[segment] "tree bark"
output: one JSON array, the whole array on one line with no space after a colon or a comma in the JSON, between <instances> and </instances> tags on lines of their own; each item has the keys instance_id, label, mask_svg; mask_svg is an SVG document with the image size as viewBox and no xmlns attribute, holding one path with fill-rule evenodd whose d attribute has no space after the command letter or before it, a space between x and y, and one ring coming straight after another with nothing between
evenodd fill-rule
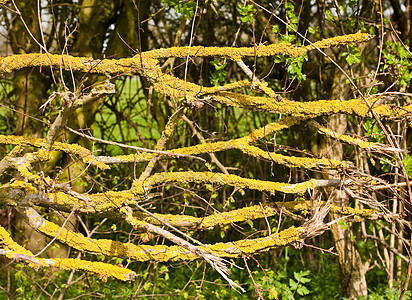
<instances>
[{"instance_id":1,"label":"tree bark","mask_svg":"<svg viewBox=\"0 0 412 300\"><path fill-rule=\"evenodd\" d=\"M357 248L352 225L348 223L348 228L344 229L341 225L335 223L331 227L331 231L334 237L336 250L339 255L339 265L342 278L342 290L346 297L351 299L355 299L360 296L367 296L367 285L365 275L368 269L369 264L363 262ZM343 160L343 147L341 143L326 137L320 142L319 150L322 156L331 159ZM346 77L340 70L336 69L330 98L345 101L349 95L350 89L346 83ZM344 134L346 130L348 120L346 115L339 114L328 117L328 127L339 134ZM335 205L343 207L348 200L346 193L340 190L334 190L330 195L333 199ZM340 216L331 214L333 220ZM332 178L337 178L331 175L325 177Z\"/></svg>"}]
</instances>

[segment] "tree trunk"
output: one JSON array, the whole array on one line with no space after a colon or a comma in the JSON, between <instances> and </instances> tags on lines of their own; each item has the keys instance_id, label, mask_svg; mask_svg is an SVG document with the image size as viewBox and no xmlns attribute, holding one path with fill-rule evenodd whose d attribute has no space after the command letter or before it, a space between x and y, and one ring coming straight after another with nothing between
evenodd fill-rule
<instances>
[{"instance_id":1,"label":"tree trunk","mask_svg":"<svg viewBox=\"0 0 412 300\"><path fill-rule=\"evenodd\" d=\"M339 263L342 280L342 290L346 297L353 299L359 296L367 296L367 287L365 275L368 269L369 263L363 263L354 239L353 227L349 223L347 229L338 224L334 224L330 227L334 238L336 250L339 255ZM341 160L343 159L343 145L339 142L326 137L322 139L319 148L320 154L327 158ZM345 101L349 95L350 89L346 83L346 78L340 70L336 69L331 94L331 99L336 99ZM328 122L328 128L340 134L344 134L347 126L347 116L342 114L337 114L329 117ZM346 193L340 190L335 190L330 195L333 199L333 203L338 206L344 206L348 199ZM338 215L330 215L333 219L338 218ZM334 178L333 174L325 177Z\"/></svg>"}]
</instances>

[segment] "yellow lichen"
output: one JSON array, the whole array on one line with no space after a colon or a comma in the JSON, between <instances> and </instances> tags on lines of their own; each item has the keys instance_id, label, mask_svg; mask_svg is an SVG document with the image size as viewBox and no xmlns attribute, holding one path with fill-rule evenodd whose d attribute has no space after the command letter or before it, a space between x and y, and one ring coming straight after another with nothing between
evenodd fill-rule
<instances>
[{"instance_id":1,"label":"yellow lichen","mask_svg":"<svg viewBox=\"0 0 412 300\"><path fill-rule=\"evenodd\" d=\"M372 36L366 33L356 32L358 33L334 37L315 42L316 43L314 43L301 48L307 48L307 51L317 48L321 49L325 48L329 48L334 46L345 45L349 44L366 42L372 38Z\"/></svg>"},{"instance_id":2,"label":"yellow lichen","mask_svg":"<svg viewBox=\"0 0 412 300\"><path fill-rule=\"evenodd\" d=\"M292 201L288 202L276 202L277 207L269 204L246 207L225 212L218 212L211 215L199 218L186 215L156 214L157 219L142 213L135 215L137 218L155 225L164 225L158 219L162 220L176 227L184 227L202 229L210 229L217 225L221 226L236 222L240 222L262 218L268 218L279 214L279 208L287 210L292 213L299 213L304 215L310 211L311 207L311 201ZM344 215L356 215L365 218L377 218L377 211L370 209L357 209L349 207L339 207L332 204L330 211L333 213ZM326 202L321 202L322 207Z\"/></svg>"},{"instance_id":3,"label":"yellow lichen","mask_svg":"<svg viewBox=\"0 0 412 300\"><path fill-rule=\"evenodd\" d=\"M125 281L134 280L136 276L136 273L128 269L114 265L109 264L101 262L92 262L84 260L67 258L65 259L53 258L55 259L50 259L55 267L66 270L75 270L84 271L96 274L104 280L105 280L109 277L113 277L120 280Z\"/></svg>"},{"instance_id":4,"label":"yellow lichen","mask_svg":"<svg viewBox=\"0 0 412 300\"><path fill-rule=\"evenodd\" d=\"M113 191L109 191L104 193L86 194L83 196L87 196L89 200L87 204L86 202L78 203L79 199L71 195L69 195L63 192L46 193L47 198L51 200L53 205L64 207L73 207L76 203L78 211L91 213L93 212L98 213L102 213L112 211L117 209L120 207L134 203L134 199L135 195L130 191L121 191L117 192Z\"/></svg>"},{"instance_id":5,"label":"yellow lichen","mask_svg":"<svg viewBox=\"0 0 412 300\"><path fill-rule=\"evenodd\" d=\"M56 237L60 241L78 250L91 252L104 255L129 258L138 261L145 261L152 260L161 261L192 260L200 258L180 246L166 246L158 245L154 246L142 245L136 245L129 243L122 243L117 241L102 239L91 239L69 230L63 229L53 223L46 221L46 225L42 226L39 230L51 237ZM299 239L304 230L303 228L297 228L291 227L281 232L267 237L248 240L242 240L233 242L212 244L212 245L199 246L200 249L217 254L222 257L239 257L242 253L247 254L251 254L266 251L272 248L285 246Z\"/></svg>"},{"instance_id":6,"label":"yellow lichen","mask_svg":"<svg viewBox=\"0 0 412 300\"><path fill-rule=\"evenodd\" d=\"M370 142L357 138L352 137L344 134L339 134L335 132L334 131L324 127L317 123L318 122L311 121L310 124L318 129L319 132L326 135L349 144L357 146L363 149L367 149L372 150L381 149L384 145L377 143Z\"/></svg>"},{"instance_id":7,"label":"yellow lichen","mask_svg":"<svg viewBox=\"0 0 412 300\"><path fill-rule=\"evenodd\" d=\"M240 177L236 175L207 172L196 172L189 171L185 172L157 173L148 178L143 184L147 190L151 188L156 184L171 182L186 183L184 182L203 183L215 183L221 185L235 186L241 188L245 188L273 193L278 192L297 194L304 194L309 189L313 188L317 181L313 179L303 183L291 184L258 180L245 178Z\"/></svg>"},{"instance_id":8,"label":"yellow lichen","mask_svg":"<svg viewBox=\"0 0 412 300\"><path fill-rule=\"evenodd\" d=\"M32 252L19 245L18 243L14 242L9 233L1 226L0 227L0 238L1 242L4 246L5 251L6 250L10 250L16 253L32 256L33 255Z\"/></svg>"},{"instance_id":9,"label":"yellow lichen","mask_svg":"<svg viewBox=\"0 0 412 300\"><path fill-rule=\"evenodd\" d=\"M146 153L127 155L123 155L110 158L111 161L118 163L149 161L154 158L164 159L174 155L172 154L195 155L206 153L211 153L233 149L238 149L244 153L252 156L268 160L290 167L315 168L333 168L344 167L350 165L350 162L343 162L332 159L299 157L287 156L273 152L269 152L248 144L258 138L262 138L262 135L268 135L280 127L268 126L267 125L266 130L255 131L246 137L227 141L222 141L211 143L198 144L194 146L169 150L168 153L163 154L159 153Z\"/></svg>"},{"instance_id":10,"label":"yellow lichen","mask_svg":"<svg viewBox=\"0 0 412 300\"><path fill-rule=\"evenodd\" d=\"M60 142L55 142L52 147L52 150L63 151L63 152L79 156L85 163L90 163L101 169L109 169L109 166L96 160L95 156L93 155L91 151L79 145L75 144L71 144ZM23 146L31 146L40 148L44 148L48 147L46 139L36 138L32 138L20 136L8 136L0 135L0 144L7 144ZM49 160L51 157L51 152L41 149L36 152L37 158L43 161Z\"/></svg>"},{"instance_id":11,"label":"yellow lichen","mask_svg":"<svg viewBox=\"0 0 412 300\"><path fill-rule=\"evenodd\" d=\"M267 251L273 248L285 246L297 241L300 241L300 237L304 232L306 230L302 227L296 227L292 226L279 233L273 234L267 237L254 239L247 239L233 242L229 243L219 243L207 246L209 247L206 248L210 250L214 253L222 257L237 257L242 254L249 255L255 254L261 252Z\"/></svg>"},{"instance_id":12,"label":"yellow lichen","mask_svg":"<svg viewBox=\"0 0 412 300\"><path fill-rule=\"evenodd\" d=\"M60 67L65 70L76 72L81 72L99 74L134 74L141 66L139 59L120 59L116 60L114 59L94 60L93 58L77 57L66 55L43 54L39 54L17 54L0 58L0 73L10 73L21 68L32 67L49 66Z\"/></svg>"},{"instance_id":13,"label":"yellow lichen","mask_svg":"<svg viewBox=\"0 0 412 300\"><path fill-rule=\"evenodd\" d=\"M124 268L100 262L92 262L76 259L48 259L36 258L36 260L44 266L53 266L67 270L81 270L107 277L114 277L124 281L129 280L133 280L136 274L134 272ZM12 258L17 254L29 256L27 258L33 258L33 253L18 244L12 240L8 232L4 228L0 226L0 240L3 245L5 250L11 250L7 253L7 257ZM29 265L32 267L39 267L39 265L29 261ZM53 227L50 222L47 222L47 228ZM58 235L58 231L53 231L53 237ZM59 228L56 224L55 227ZM65 234L62 231L61 234Z\"/></svg>"},{"instance_id":14,"label":"yellow lichen","mask_svg":"<svg viewBox=\"0 0 412 300\"><path fill-rule=\"evenodd\" d=\"M364 218L377 218L377 211L372 209L359 209L348 207L340 207L335 205L331 205L330 212L343 215L356 215L360 216ZM309 212L311 208L311 201L289 201L291 202L277 203L277 204L287 210L291 212L305 212L305 211ZM325 202L321 202L321 206L325 204Z\"/></svg>"},{"instance_id":15,"label":"yellow lichen","mask_svg":"<svg viewBox=\"0 0 412 300\"><path fill-rule=\"evenodd\" d=\"M22 189L26 191L26 192L30 194L39 193L38 189L34 187L31 183L26 182L17 180L15 180L10 183L10 187L17 189Z\"/></svg>"},{"instance_id":16,"label":"yellow lichen","mask_svg":"<svg viewBox=\"0 0 412 300\"><path fill-rule=\"evenodd\" d=\"M213 99L221 103L232 106L279 113L304 119L313 118L323 115L329 115L339 113L349 114L364 117L368 117L372 116L368 106L363 99L356 99L344 101L338 100L321 100L306 102L300 102L284 99L252 96L238 93L223 91L212 96ZM388 105L379 105L372 108L379 117L387 118L390 117L400 117L408 112L412 112L412 107L408 106L400 107ZM374 98L368 100L369 104L374 103Z\"/></svg>"},{"instance_id":17,"label":"yellow lichen","mask_svg":"<svg viewBox=\"0 0 412 300\"><path fill-rule=\"evenodd\" d=\"M315 49L315 45L319 49L346 44L367 42L371 38L368 34L357 32L359 33L333 37L316 42L312 45L299 47L288 43L284 43L268 45L261 45L254 47L242 47L238 48L232 47L204 47L200 46L184 47L173 47L166 49L163 48L146 52L142 54L144 58L156 59L172 57L177 57L184 58L188 56L208 57L213 56L222 57L226 57L236 61L240 60L243 57L254 57L273 56L279 54L283 54L287 56L296 57L302 55L308 51Z\"/></svg>"}]
</instances>

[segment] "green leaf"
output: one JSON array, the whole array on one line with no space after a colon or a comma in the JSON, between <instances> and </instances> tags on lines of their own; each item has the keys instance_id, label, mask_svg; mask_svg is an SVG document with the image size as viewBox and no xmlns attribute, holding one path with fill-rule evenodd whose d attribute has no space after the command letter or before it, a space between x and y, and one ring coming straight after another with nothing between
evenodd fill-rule
<instances>
[{"instance_id":1,"label":"green leaf","mask_svg":"<svg viewBox=\"0 0 412 300\"><path fill-rule=\"evenodd\" d=\"M311 27L308 28L309 33L311 34L315 34L319 28L317 25L315 28Z\"/></svg>"},{"instance_id":2,"label":"green leaf","mask_svg":"<svg viewBox=\"0 0 412 300\"><path fill-rule=\"evenodd\" d=\"M282 35L278 38L280 38L280 42L283 43L292 43L295 39L296 38L295 35L289 34L287 35Z\"/></svg>"},{"instance_id":3,"label":"green leaf","mask_svg":"<svg viewBox=\"0 0 412 300\"><path fill-rule=\"evenodd\" d=\"M237 6L239 13L241 16L241 21L244 23L249 22L253 22L253 17L254 9L253 5L250 4L245 6L244 5L239 3Z\"/></svg>"},{"instance_id":4,"label":"green leaf","mask_svg":"<svg viewBox=\"0 0 412 300\"><path fill-rule=\"evenodd\" d=\"M278 293L275 288L276 287L271 287L268 292L269 292L269 297L267 298L272 299L278 299Z\"/></svg>"},{"instance_id":5,"label":"green leaf","mask_svg":"<svg viewBox=\"0 0 412 300\"><path fill-rule=\"evenodd\" d=\"M331 11L329 10L327 10L326 13L326 19L330 21L334 21L335 18L334 17Z\"/></svg>"},{"instance_id":6,"label":"green leaf","mask_svg":"<svg viewBox=\"0 0 412 300\"><path fill-rule=\"evenodd\" d=\"M173 7L176 11L190 19L194 16L194 11L196 7L196 1L190 0L191 1L182 2L178 0L162 0L162 1L165 5L169 7Z\"/></svg>"},{"instance_id":7,"label":"green leaf","mask_svg":"<svg viewBox=\"0 0 412 300\"><path fill-rule=\"evenodd\" d=\"M349 65L352 65L356 63L360 63L362 60L362 56L360 52L359 48L353 45L349 45L349 51L347 52L342 53L342 57L346 57L346 60Z\"/></svg>"},{"instance_id":8,"label":"green leaf","mask_svg":"<svg viewBox=\"0 0 412 300\"><path fill-rule=\"evenodd\" d=\"M404 157L403 161L402 161L404 165L405 169L409 179L412 179L412 156L408 154L405 154Z\"/></svg>"},{"instance_id":9,"label":"green leaf","mask_svg":"<svg viewBox=\"0 0 412 300\"><path fill-rule=\"evenodd\" d=\"M224 64L219 61L219 60L216 59L210 62L213 66L215 70L214 73L212 70L209 78L210 82L214 85L216 86L221 85L226 81L227 72L225 69L225 68L227 64L225 62Z\"/></svg>"},{"instance_id":10,"label":"green leaf","mask_svg":"<svg viewBox=\"0 0 412 300\"><path fill-rule=\"evenodd\" d=\"M296 290L299 284L299 283L294 280L291 278L289 280L289 285L291 290Z\"/></svg>"},{"instance_id":11,"label":"green leaf","mask_svg":"<svg viewBox=\"0 0 412 300\"><path fill-rule=\"evenodd\" d=\"M309 270L305 270L307 271L294 272L294 276L296 280L297 280L301 283L307 283L311 281L311 279L310 278L306 278L306 276L310 275L310 271Z\"/></svg>"},{"instance_id":12,"label":"green leaf","mask_svg":"<svg viewBox=\"0 0 412 300\"><path fill-rule=\"evenodd\" d=\"M148 282L146 282L143 287L144 290L147 291L152 288L153 284L154 283Z\"/></svg>"},{"instance_id":13,"label":"green leaf","mask_svg":"<svg viewBox=\"0 0 412 300\"><path fill-rule=\"evenodd\" d=\"M272 30L274 33L278 33L280 29L279 25L274 25L273 27L272 25Z\"/></svg>"},{"instance_id":14,"label":"green leaf","mask_svg":"<svg viewBox=\"0 0 412 300\"><path fill-rule=\"evenodd\" d=\"M297 290L297 293L302 296L308 295L310 292L305 286L301 285L300 285Z\"/></svg>"},{"instance_id":15,"label":"green leaf","mask_svg":"<svg viewBox=\"0 0 412 300\"><path fill-rule=\"evenodd\" d=\"M290 11L294 11L294 5L290 2L286 2L285 5L286 10Z\"/></svg>"},{"instance_id":16,"label":"green leaf","mask_svg":"<svg viewBox=\"0 0 412 300\"><path fill-rule=\"evenodd\" d=\"M345 221L341 220L339 220L338 223L344 230L347 230L348 226L348 225Z\"/></svg>"}]
</instances>

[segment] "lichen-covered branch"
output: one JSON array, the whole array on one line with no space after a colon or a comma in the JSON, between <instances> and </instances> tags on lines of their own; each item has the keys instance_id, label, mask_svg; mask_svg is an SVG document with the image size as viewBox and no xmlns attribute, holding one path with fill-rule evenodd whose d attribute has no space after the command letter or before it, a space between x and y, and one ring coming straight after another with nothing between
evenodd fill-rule
<instances>
[{"instance_id":1,"label":"lichen-covered branch","mask_svg":"<svg viewBox=\"0 0 412 300\"><path fill-rule=\"evenodd\" d=\"M292 57L297 57L304 54L309 51L315 49L315 46L320 49L328 48L341 45L356 43L361 43L370 40L371 36L364 33L355 33L331 38L316 42L311 45L298 47L289 43L284 43L269 45L259 45L256 47L242 47L238 48L230 47L213 47L191 46L189 52L189 47L173 47L165 49L163 48L146 52L142 54L145 57L152 59L156 59L174 57L186 58L189 55L190 56L211 57L209 56L225 57L238 62L242 57L257 57L272 56L280 54Z\"/></svg>"},{"instance_id":2,"label":"lichen-covered branch","mask_svg":"<svg viewBox=\"0 0 412 300\"><path fill-rule=\"evenodd\" d=\"M360 116L363 117L373 117L368 106L363 99L354 99L345 101L337 100L321 100L306 102L300 102L284 99L253 96L230 92L222 92L210 96L210 98L220 103L232 106L246 108L254 110L260 110L288 115L297 118L302 118L306 119L340 113ZM400 118L408 113L412 112L412 105L406 105L402 107L382 104L373 107L374 112L381 118ZM378 98L372 97L366 100L371 105L378 101Z\"/></svg>"},{"instance_id":3,"label":"lichen-covered branch","mask_svg":"<svg viewBox=\"0 0 412 300\"><path fill-rule=\"evenodd\" d=\"M78 96L76 93L66 92L62 97L65 104L61 110L59 114L51 126L47 134L46 139L48 147L49 151L57 138L60 131L66 124L69 117L73 114L76 109L94 101L96 101L104 97L106 97L115 93L115 85L107 81L102 84L93 88L88 94Z\"/></svg>"},{"instance_id":4,"label":"lichen-covered branch","mask_svg":"<svg viewBox=\"0 0 412 300\"><path fill-rule=\"evenodd\" d=\"M88 214L95 214L110 215L121 207L128 205L132 205L136 200L135 195L129 191L119 191L121 192L109 191L104 193L86 194L80 194L86 196L87 196L88 202L82 200L72 194L67 193L63 191L51 192L40 191L32 183L16 180L8 184L2 185L0 188L0 203L17 207L32 204L48 207L51 207L63 211L71 211L76 204L76 212Z\"/></svg>"},{"instance_id":5,"label":"lichen-covered branch","mask_svg":"<svg viewBox=\"0 0 412 300\"><path fill-rule=\"evenodd\" d=\"M340 168L350 166L351 162L342 162L334 159L316 158L302 157L288 156L274 152L265 151L257 147L249 145L248 140L251 140L247 137L226 141L222 141L210 143L204 143L189 147L175 149L168 151L173 154L196 155L206 153L211 153L233 149L237 149L251 156L267 160L290 167L296 167L312 169L325 168ZM142 153L140 154L123 155L112 157L96 157L97 161L107 164L118 163L133 163L147 161L153 157L164 158L169 156L165 155L153 153Z\"/></svg>"},{"instance_id":6,"label":"lichen-covered branch","mask_svg":"<svg viewBox=\"0 0 412 300\"><path fill-rule=\"evenodd\" d=\"M128 269L101 262L93 262L77 259L63 258L65 259L57 258L47 259L35 257L32 252L26 249L13 241L8 232L4 228L0 226L0 244L4 245L2 250L0 253L11 259L22 260L28 262L30 266L34 268L45 267L55 267L66 270L73 270L86 271L90 273L96 274L104 278L113 277L123 281L134 280L136 276L136 273Z\"/></svg>"},{"instance_id":7,"label":"lichen-covered branch","mask_svg":"<svg viewBox=\"0 0 412 300\"><path fill-rule=\"evenodd\" d=\"M94 239L88 238L79 233L62 228L51 222L47 221L42 218L33 210L27 209L29 217L32 213L31 223L37 230L51 237L57 237L58 240L80 251L84 251L116 257L123 257L138 261L145 261L154 260L159 261L194 260L199 258L199 255L180 246L172 246L158 245L154 246L144 245L137 245L129 243L123 243L116 241L104 239ZM250 255L269 250L269 249L288 245L299 240L305 230L302 228L291 227L283 231L264 238L248 239L225 243L219 243L210 245L196 246L203 251L209 252L220 257L239 257L243 254Z\"/></svg>"},{"instance_id":8,"label":"lichen-covered branch","mask_svg":"<svg viewBox=\"0 0 412 300\"><path fill-rule=\"evenodd\" d=\"M227 280L232 287L238 288L244 292L244 289L229 278L230 271L225 262L221 257L211 252L194 245L185 240L162 228L155 226L155 225L137 220L133 215L132 211L129 207L125 207L120 209L120 211L125 218L127 222L136 228L144 228L149 232L157 234L163 237L177 245L189 251L200 258L204 259L208 263L224 278ZM205 245L201 244L204 248L205 248Z\"/></svg>"},{"instance_id":9,"label":"lichen-covered branch","mask_svg":"<svg viewBox=\"0 0 412 300\"><path fill-rule=\"evenodd\" d=\"M159 151L163 149L166 143L173 133L175 128L180 120L184 112L185 111L181 108L176 111L169 119L155 147L155 150ZM153 169L158 158L157 157L153 157L149 162L144 171L141 175L139 179L141 181L143 181L150 176L150 174Z\"/></svg>"},{"instance_id":10,"label":"lichen-covered branch","mask_svg":"<svg viewBox=\"0 0 412 300\"><path fill-rule=\"evenodd\" d=\"M211 99L230 105L284 113L290 108L289 102L276 102L284 99L275 94L265 83L241 81L220 87L203 87L183 80L167 74L163 74L158 65L158 59L175 55L175 57L188 57L188 47L173 47L169 49L160 49L142 53L132 58L115 60L95 60L88 58L82 58L65 55L61 56L49 54L27 54L11 56L0 58L0 73L8 73L26 67L37 67L48 64L70 71L100 74L105 75L130 74L138 73L146 77L157 91L171 97L177 101L183 101L190 102ZM240 62L243 56L270 56L278 54L288 55L294 57L316 48L312 45L299 47L285 43L273 45L244 48L222 47L192 47L189 55L200 56L225 56ZM345 44L364 42L370 38L368 34L357 33L351 35L339 36L314 43L318 48L322 48ZM252 97L236 93L223 92L234 88L246 86L256 87L268 94L269 98ZM368 110L363 102L361 108ZM294 115L299 117L302 113L298 112ZM327 114L334 113L328 110ZM204 99L200 97L209 95ZM292 110L288 114L293 114Z\"/></svg>"},{"instance_id":11,"label":"lichen-covered branch","mask_svg":"<svg viewBox=\"0 0 412 300\"><path fill-rule=\"evenodd\" d=\"M89 208L84 202L72 195L67 194L63 192L45 193L39 191L31 184L17 181L12 184L0 187L0 203L12 206L31 205L39 205L58 209L61 211L69 212L73 210L80 213L105 215L116 219L120 218L119 207L130 205L133 206L136 201L134 194L126 191L120 192L111 192L95 194L86 194L89 202ZM277 202L273 204L258 205L237 209L227 212L220 212L200 218L186 215L158 214L154 214L159 218L167 222L174 227L197 228L202 230L211 228L215 226L273 216L279 213L279 208L284 209L292 213L299 213L305 215L310 209L310 201L296 201L287 202ZM379 217L379 213L371 209L357 209L349 207L336 207L332 205L330 211L335 214L350 215L373 219ZM134 216L138 220L155 225L161 226L163 224L153 217L142 212L134 212Z\"/></svg>"},{"instance_id":12,"label":"lichen-covered branch","mask_svg":"<svg viewBox=\"0 0 412 300\"><path fill-rule=\"evenodd\" d=\"M363 149L381 152L383 153L394 152L405 152L406 150L401 149L397 148L393 148L386 145L380 143L370 142L363 140L359 138L355 138L348 135L343 134L339 134L330 129L327 128L312 120L308 123L317 129L319 133L323 134L330 137L343 142L356 146Z\"/></svg>"},{"instance_id":13,"label":"lichen-covered branch","mask_svg":"<svg viewBox=\"0 0 412 300\"><path fill-rule=\"evenodd\" d=\"M102 60L84 57L76 57L69 55L62 55L34 53L32 54L19 54L3 57L0 58L0 74L6 74L23 68L34 67L51 66L57 68L61 68L68 71L107 75L128 74L136 74L142 67L140 59L135 58L117 59L106 59ZM156 66L156 61L152 59L151 63Z\"/></svg>"},{"instance_id":14,"label":"lichen-covered branch","mask_svg":"<svg viewBox=\"0 0 412 300\"><path fill-rule=\"evenodd\" d=\"M0 59L0 73L10 73L21 68L32 67L51 66L77 72L92 73L105 75L132 74L142 72L143 65L156 66L157 59L172 57L177 57L186 58L188 54L191 56L205 57L210 56L226 57L237 61L244 57L254 57L273 56L279 54L295 57L299 56L311 50L315 49L313 45L299 47L288 43L280 43L282 44L265 45L261 45L257 47L245 47L241 48L229 47L212 47L192 46L189 53L189 47L173 47L166 49L160 49L148 51L137 55L132 58L95 60L93 58L75 57L68 55L38 54L23 54L4 57ZM327 48L340 45L365 42L370 39L370 35L361 33L347 35L334 37L313 43L320 49Z\"/></svg>"},{"instance_id":15,"label":"lichen-covered branch","mask_svg":"<svg viewBox=\"0 0 412 300\"><path fill-rule=\"evenodd\" d=\"M183 172L156 173L143 182L136 180L134 181L132 191L138 194L144 194L157 184L170 183L208 183L221 185L225 185L262 191L263 192L268 192L272 194L276 192L295 194L303 194L309 190L317 187L332 186L337 186L340 182L340 180L320 180L312 179L308 181L300 183L292 184L283 183L244 178L236 175L229 175L220 173L187 171Z\"/></svg>"},{"instance_id":16,"label":"lichen-covered branch","mask_svg":"<svg viewBox=\"0 0 412 300\"><path fill-rule=\"evenodd\" d=\"M267 218L275 216L279 214L280 210L285 210L292 213L297 213L306 215L310 212L311 206L310 201L297 201L281 202L275 202L274 204L256 205L233 210L226 212L219 212L203 217L196 217L185 215L159 214L154 214L159 218L176 227L192 228L196 228L200 230L204 230L211 229L216 226L222 226L237 222L241 222L263 218ZM364 219L375 219L379 217L379 213L375 210L371 209L359 209L348 207L339 207L332 204L329 212L342 215L352 215ZM162 223L144 213L134 213L136 218L143 221L160 226ZM324 205L323 201L320 205Z\"/></svg>"},{"instance_id":17,"label":"lichen-covered branch","mask_svg":"<svg viewBox=\"0 0 412 300\"><path fill-rule=\"evenodd\" d=\"M0 144L16 145L0 162L0 175L8 169L15 168L16 178L8 183L0 186L0 204L14 207L32 228L43 234L78 250L111 257L119 257L141 262L154 260L159 262L203 259L222 275L233 287L242 288L228 278L229 271L224 258L234 258L247 256L290 245L302 245L304 239L323 233L330 226L322 221L329 212L348 216L373 219L382 216L378 210L334 206L320 201L315 211L310 201L279 202L240 208L225 212L217 212L201 217L185 215L155 213L142 207L139 202L147 197L151 190L163 185L209 184L254 190L271 194L279 193L301 195L320 187L340 187L345 191L355 180L331 179L312 179L302 182L278 182L246 178L229 173L229 169L217 160L215 152L231 150L292 168L316 169L344 173L345 168L354 166L349 162L320 158L290 156L264 150L261 144L268 135L299 125L312 125L321 133L340 141L365 149L385 152L397 150L342 134L338 135L315 122L313 118L339 113L362 117L399 118L412 111L412 105L408 104L403 107L383 104L377 98L341 100L322 100L306 102L288 100L275 92L266 82L260 81L244 62L247 57L267 57L280 54L290 57L297 57L312 50L364 42L371 38L368 34L358 33L326 39L306 46L298 46L286 43L237 48L231 47L175 47L144 52L131 58L117 59L99 59L48 54L22 54L0 58L0 74L6 74L25 68L48 66L76 73L86 73L111 76L139 74L147 80L156 92L167 96L176 112L169 119L154 150L127 145L135 154L109 157L96 155L90 150L75 144L56 142L58 136L75 110L92 101L114 94L114 85L107 80L101 85L93 87L88 94L57 93L62 99L62 107L57 117L51 125L44 139L0 135ZM109 164L149 162L144 171L136 176L130 189L121 191L109 191L102 193L77 193L67 184L62 184L32 169L38 163L50 160L51 151L61 151L75 156L83 162L104 170L110 168ZM206 141L184 114L192 108L198 108L214 101L223 105L281 114L282 119L257 129L245 136L230 140ZM138 245L106 239L93 239L82 234L48 221L39 214L38 207L48 207L62 212L107 217L113 220L123 220L137 230L150 232L166 239L166 245ZM222 86L206 87L163 73L160 64L161 60L170 57L176 58L205 57L224 57L237 63L250 79L227 83ZM204 245L179 228L206 230L232 223L271 218L284 212L288 215L298 213L303 224L299 227L291 227L268 236ZM7 231L0 227L0 254L16 260L21 260L36 268L54 266L62 269L87 271L104 277L113 277L123 280L133 280L136 274L128 269L108 264L75 259L48 259L38 258L31 252L13 241ZM157 160L173 157L195 158L201 154L208 154L224 173L185 171L152 173ZM187 122L200 141L197 145L164 151L167 142L173 135L175 127L182 119ZM89 136L69 128L71 132L98 142L121 148L126 145ZM54 100L51 96L44 106Z\"/></svg>"},{"instance_id":18,"label":"lichen-covered branch","mask_svg":"<svg viewBox=\"0 0 412 300\"><path fill-rule=\"evenodd\" d=\"M97 167L101 169L109 169L111 167L97 160L91 151L79 145L60 142L54 142L51 150L61 151L70 154L75 155L81 159L85 163L90 164ZM38 148L47 148L47 140L45 139L24 137L24 136L0 135L0 144L5 144L23 146L21 147L32 146Z\"/></svg>"},{"instance_id":19,"label":"lichen-covered branch","mask_svg":"<svg viewBox=\"0 0 412 300\"><path fill-rule=\"evenodd\" d=\"M187 57L189 48L185 47L173 47L168 49L160 49L142 53L132 58L113 60L108 59L100 60L94 60L90 58L82 58L65 55L39 54L29 54L17 55L0 58L0 73L8 73L26 67L37 67L49 64L69 71L99 74L105 75L132 74L138 73L146 77L157 91L171 97L176 101L207 101L212 99L225 104L257 110L263 110L301 117L311 118L321 115L327 115L335 113L345 113L368 117L370 109L363 99L357 99L349 101L341 101L329 100L309 102L296 102L287 100L277 95L263 83L240 81L236 83L231 83L222 87L203 87L163 73L159 67L158 59L171 56L180 57ZM368 34L357 33L349 35L335 37L314 43L310 45L299 47L285 43L273 45L244 48L222 47L191 47L189 55L198 56L224 56L238 61L247 56L269 56L280 54L288 55L293 57L301 55L315 48L325 48L339 45L364 42L371 38ZM401 108L388 105L378 105L373 108L379 117L398 117L412 111L412 106L406 106ZM227 91L236 87L244 87L246 86L257 87L265 92L270 97L256 97ZM375 99L370 99L372 105Z\"/></svg>"}]
</instances>

